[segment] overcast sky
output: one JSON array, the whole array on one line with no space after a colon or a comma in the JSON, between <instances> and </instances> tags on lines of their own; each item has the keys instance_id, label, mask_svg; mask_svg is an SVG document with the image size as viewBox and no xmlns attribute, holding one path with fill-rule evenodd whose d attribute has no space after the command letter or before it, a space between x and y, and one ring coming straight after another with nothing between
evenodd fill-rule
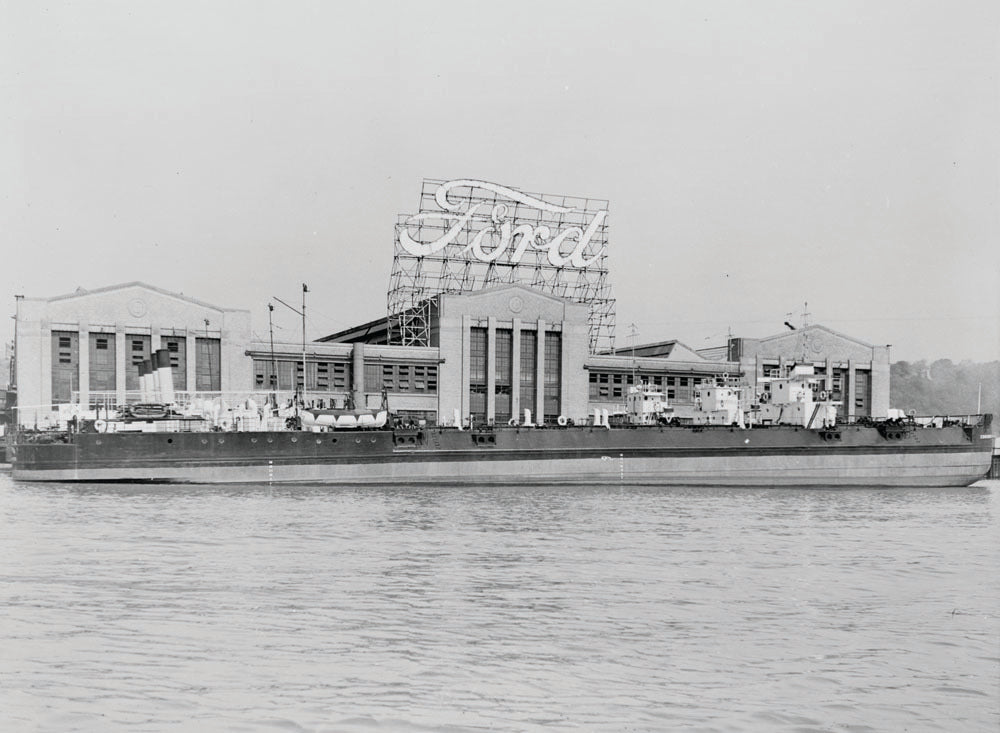
<instances>
[{"instance_id":1,"label":"overcast sky","mask_svg":"<svg viewBox=\"0 0 1000 733\"><path fill-rule=\"evenodd\" d=\"M811 319L875 344L891 344L893 359L1000 359L1000 3L985 2L514 2L46 2L0 0L0 299L14 312L14 295L47 296L138 279L221 305L252 309L256 334L266 337L268 296L296 301L303 281L310 285L310 338L385 315L396 214L416 212L422 178L480 178L529 191L610 199L609 258L621 340L634 321L641 342L677 338L695 348L723 343L726 333L769 336L808 307ZM279 307L279 338L297 339L296 315Z\"/></svg>"}]
</instances>

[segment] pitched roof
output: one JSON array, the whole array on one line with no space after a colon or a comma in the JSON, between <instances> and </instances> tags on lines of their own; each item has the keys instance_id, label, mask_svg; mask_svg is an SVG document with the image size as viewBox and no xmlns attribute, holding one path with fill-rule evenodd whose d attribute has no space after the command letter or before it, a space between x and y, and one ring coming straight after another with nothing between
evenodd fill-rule
<instances>
[{"instance_id":1,"label":"pitched roof","mask_svg":"<svg viewBox=\"0 0 1000 733\"><path fill-rule=\"evenodd\" d=\"M237 309L224 307L161 288L139 281L132 281L124 283L92 289L79 288L71 293L39 299L50 302L109 293L130 288L137 287L186 302L220 311L248 311L248 309Z\"/></svg>"},{"instance_id":2,"label":"pitched roof","mask_svg":"<svg viewBox=\"0 0 1000 733\"><path fill-rule=\"evenodd\" d=\"M855 337L847 335L823 325L817 324L811 324L793 331L791 330L758 339L761 343L786 338L809 331L818 330L824 331L839 338L859 344L869 348L873 348L873 345Z\"/></svg>"}]
</instances>

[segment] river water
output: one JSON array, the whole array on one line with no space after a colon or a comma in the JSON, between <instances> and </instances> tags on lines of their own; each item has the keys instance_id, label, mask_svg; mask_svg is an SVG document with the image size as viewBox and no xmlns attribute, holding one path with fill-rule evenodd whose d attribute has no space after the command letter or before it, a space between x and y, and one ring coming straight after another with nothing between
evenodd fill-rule
<instances>
[{"instance_id":1,"label":"river water","mask_svg":"<svg viewBox=\"0 0 1000 733\"><path fill-rule=\"evenodd\" d=\"M15 484L3 473L0 487L0 729L12 731L570 731L998 731L1000 718L1000 482L964 489L849 490L586 488L389 488L145 487Z\"/></svg>"}]
</instances>

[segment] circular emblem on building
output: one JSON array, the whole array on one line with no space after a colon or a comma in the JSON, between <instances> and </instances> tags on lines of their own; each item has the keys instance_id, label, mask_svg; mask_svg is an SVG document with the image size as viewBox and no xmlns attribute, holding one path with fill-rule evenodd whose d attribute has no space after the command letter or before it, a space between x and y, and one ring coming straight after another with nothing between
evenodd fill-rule
<instances>
[{"instance_id":1,"label":"circular emblem on building","mask_svg":"<svg viewBox=\"0 0 1000 733\"><path fill-rule=\"evenodd\" d=\"M524 305L523 300L520 296L515 295L509 299L509 309L514 313L518 313L522 310Z\"/></svg>"},{"instance_id":2,"label":"circular emblem on building","mask_svg":"<svg viewBox=\"0 0 1000 733\"><path fill-rule=\"evenodd\" d=\"M811 343L811 348L813 352L819 354L825 349L827 345L825 341L826 340L819 336L814 336Z\"/></svg>"},{"instance_id":3,"label":"circular emblem on building","mask_svg":"<svg viewBox=\"0 0 1000 733\"><path fill-rule=\"evenodd\" d=\"M129 313L134 317L139 318L146 314L147 310L147 307L144 301L138 298L130 300L127 307Z\"/></svg>"}]
</instances>

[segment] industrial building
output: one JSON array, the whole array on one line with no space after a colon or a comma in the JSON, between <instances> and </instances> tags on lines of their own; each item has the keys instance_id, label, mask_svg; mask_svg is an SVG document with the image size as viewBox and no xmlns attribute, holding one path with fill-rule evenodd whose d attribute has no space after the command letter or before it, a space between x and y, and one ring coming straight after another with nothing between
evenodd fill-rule
<instances>
[{"instance_id":1,"label":"industrial building","mask_svg":"<svg viewBox=\"0 0 1000 733\"><path fill-rule=\"evenodd\" d=\"M60 404L113 405L139 401L139 365L158 349L169 349L175 385L182 399L193 393L226 392L245 389L250 383L251 365L245 354L250 338L250 313L246 310L224 308L140 282L135 282L49 297L17 297L15 320L15 363L18 421L21 426L45 425Z\"/></svg>"},{"instance_id":2,"label":"industrial building","mask_svg":"<svg viewBox=\"0 0 1000 733\"><path fill-rule=\"evenodd\" d=\"M732 338L725 347L695 351L675 340L600 353L588 351L587 307L518 285L499 286L473 293L436 295L429 346L390 345L385 317L306 343L306 381L302 381L302 343L278 342L251 340L250 311L224 308L138 282L53 297L18 299L15 353L20 424L42 424L58 404L102 405L139 401L138 364L159 347L170 350L175 386L180 397L222 395L232 399L273 391L286 401L298 392L307 401L330 406L379 406L385 393L393 413L432 422L452 422L457 411L462 421L481 424L523 419L526 408L534 418L554 423L560 416L583 421L597 409L620 410L629 386L639 381L660 388L674 405L692 405L696 385L721 378L743 378L753 388L759 379L776 376L793 363L812 363L833 399L843 402L842 414L884 416L888 408L889 365L887 351L817 325L763 339Z\"/></svg>"},{"instance_id":3,"label":"industrial building","mask_svg":"<svg viewBox=\"0 0 1000 733\"><path fill-rule=\"evenodd\" d=\"M675 406L693 406L696 386L726 378L759 392L768 378L783 375L791 364L811 364L845 417L885 416L889 407L888 347L870 345L817 324L759 339L733 337L715 348L695 350L675 340L615 349L614 312L606 264L608 202L529 194L495 184L464 180L424 182L421 212L398 222L387 315L305 344L252 339L250 311L222 307L138 282L50 297L17 297L15 356L18 420L21 426L45 425L63 405L111 405L139 401L138 366L158 349L168 349L178 398L213 397L234 402L261 393L328 407L378 407L385 398L393 414L432 423L501 424L524 420L526 409L534 422L585 421L597 410L621 411L630 385L641 383L658 387Z\"/></svg>"}]
</instances>

